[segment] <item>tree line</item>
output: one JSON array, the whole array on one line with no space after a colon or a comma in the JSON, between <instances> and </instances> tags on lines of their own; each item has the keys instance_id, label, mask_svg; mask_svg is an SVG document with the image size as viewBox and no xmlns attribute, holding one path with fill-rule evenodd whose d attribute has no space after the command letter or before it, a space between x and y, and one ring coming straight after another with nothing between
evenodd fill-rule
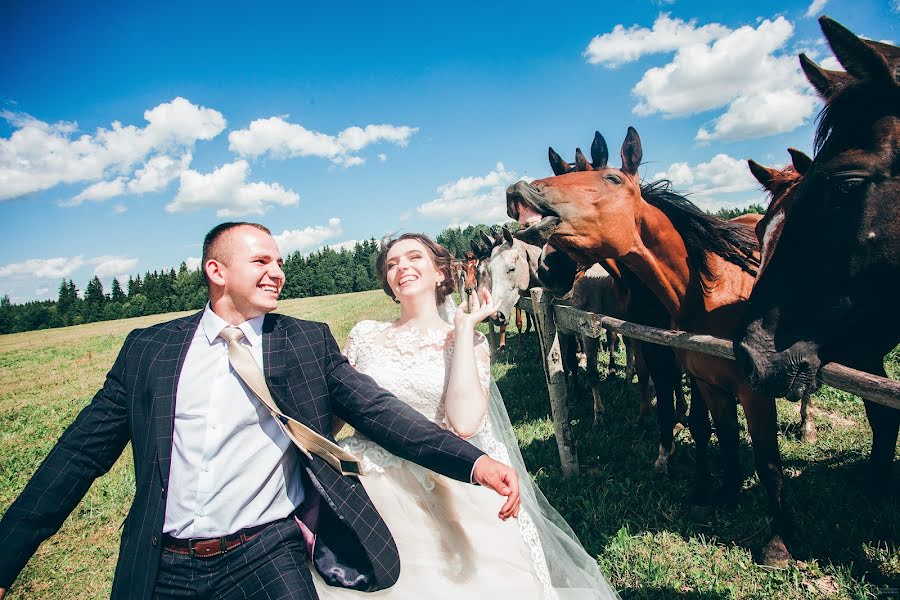
<instances>
[{"instance_id":1,"label":"tree line","mask_svg":"<svg viewBox=\"0 0 900 600\"><path fill-rule=\"evenodd\" d=\"M124 286L118 279L113 279L110 290L106 291L99 277L95 276L88 282L82 295L72 279L61 280L57 300L35 301L14 305L7 294L0 298L0 334L20 332L177 311L198 310L207 302L207 290L199 268L189 269L183 261L178 269L147 272L143 275L130 276ZM375 261L381 245L373 238L354 244L353 249L334 249L327 247L307 255L295 252L286 257L283 268L287 278L280 298L287 299L336 294L381 288L375 269ZM435 239L458 258L463 258L473 242L480 242L482 232L496 236L500 228L481 225L463 227L450 227L443 230ZM765 213L765 207L755 204L743 209L721 209L715 215L727 219L748 213ZM516 231L518 224L509 223L510 230Z\"/></svg>"}]
</instances>

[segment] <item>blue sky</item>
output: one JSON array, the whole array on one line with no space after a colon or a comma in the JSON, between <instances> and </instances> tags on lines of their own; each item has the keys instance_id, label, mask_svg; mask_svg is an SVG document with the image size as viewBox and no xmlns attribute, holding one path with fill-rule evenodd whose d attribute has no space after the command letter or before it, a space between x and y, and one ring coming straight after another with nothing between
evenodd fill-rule
<instances>
[{"instance_id":1,"label":"blue sky","mask_svg":"<svg viewBox=\"0 0 900 600\"><path fill-rule=\"evenodd\" d=\"M403 230L436 234L448 225L504 221L504 188L522 177L548 177L547 145L571 160L576 146L588 150L595 128L605 134L614 157L629 125L637 127L644 145L644 178L669 177L705 209L764 201L744 162L748 157L769 165L784 165L788 145L810 151L813 120L820 106L800 73L795 54L803 50L831 69L837 66L823 42L815 17L826 13L866 38L900 41L899 0L823 0L741 3L640 0L611 8L610 3L408 3L341 3L335 7L265 2L168 3L5 2L0 10L0 291L16 302L55 297L63 276L83 287L95 273L108 285L114 277L196 262L204 232L223 220L258 220L273 230L283 252L306 251Z\"/></svg>"}]
</instances>

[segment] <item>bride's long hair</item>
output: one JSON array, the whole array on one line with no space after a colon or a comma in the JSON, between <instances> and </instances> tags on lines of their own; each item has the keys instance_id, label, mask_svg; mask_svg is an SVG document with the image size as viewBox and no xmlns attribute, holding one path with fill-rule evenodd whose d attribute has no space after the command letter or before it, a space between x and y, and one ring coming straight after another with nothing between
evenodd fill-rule
<instances>
[{"instance_id":1,"label":"bride's long hair","mask_svg":"<svg viewBox=\"0 0 900 600\"><path fill-rule=\"evenodd\" d=\"M396 302L400 302L396 298L387 278L387 270L386 263L388 254L392 246L396 243L403 240L415 240L422 244L427 250L435 267L444 277L443 281L435 287L436 299L436 304L441 307L447 298L455 289L454 278L452 274L452 265L453 257L447 249L424 234L416 233L404 233L399 237L383 243L376 260L376 271L385 293Z\"/></svg>"}]
</instances>

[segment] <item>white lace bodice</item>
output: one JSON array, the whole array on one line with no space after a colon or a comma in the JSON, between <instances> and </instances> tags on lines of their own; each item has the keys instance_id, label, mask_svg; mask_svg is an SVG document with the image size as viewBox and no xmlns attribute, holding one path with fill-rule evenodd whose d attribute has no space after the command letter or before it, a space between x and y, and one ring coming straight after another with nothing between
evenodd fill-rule
<instances>
[{"instance_id":1,"label":"white lace bodice","mask_svg":"<svg viewBox=\"0 0 900 600\"><path fill-rule=\"evenodd\" d=\"M376 382L434 422L446 426L444 410L444 396L450 372L450 364L454 347L454 333L452 327L436 330L421 331L411 327L394 327L391 322L362 321L351 330L344 352L351 364L360 371L372 377ZM475 343L477 368L483 391L487 394L490 377L489 353L485 337L477 331Z\"/></svg>"}]
</instances>

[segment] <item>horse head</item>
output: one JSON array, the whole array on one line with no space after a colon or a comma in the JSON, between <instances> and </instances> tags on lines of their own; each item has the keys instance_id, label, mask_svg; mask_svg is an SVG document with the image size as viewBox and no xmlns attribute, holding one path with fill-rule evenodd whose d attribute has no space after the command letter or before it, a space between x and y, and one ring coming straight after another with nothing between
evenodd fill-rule
<instances>
[{"instance_id":1,"label":"horse head","mask_svg":"<svg viewBox=\"0 0 900 600\"><path fill-rule=\"evenodd\" d=\"M898 80L899 48L861 39L836 22L824 16L819 21L829 45L847 73L838 75L820 68L804 57L800 61L812 85L826 101L816 129L814 160L803 160L802 177L784 193L780 209L769 222L780 221L776 244L770 243L735 345L736 355L753 386L768 393L798 399L818 387L818 370L825 362L836 361L876 373L883 372L882 358L900 341L900 315L894 306L900 290L900 179L897 168L897 149L900 145L900 84ZM795 156L794 167L800 169Z\"/></svg>"},{"instance_id":2,"label":"horse head","mask_svg":"<svg viewBox=\"0 0 900 600\"><path fill-rule=\"evenodd\" d=\"M551 243L554 247L568 252L578 263L591 264L599 258L620 256L633 246L635 211L641 196L638 169L642 156L642 149L639 135L630 127L621 149L622 167L618 169L608 165L608 149L602 135L596 131L591 149L592 161L588 162L580 150L576 151L575 165L571 166L550 148L550 160L555 176L528 183L521 181L507 188L507 213L524 227L515 237L536 245Z\"/></svg>"},{"instance_id":3,"label":"horse head","mask_svg":"<svg viewBox=\"0 0 900 600\"><path fill-rule=\"evenodd\" d=\"M484 279L489 287L494 301L499 303L498 311L491 317L497 325L507 325L510 321L513 310L520 296L520 292L527 290L535 280L534 269L536 265L539 249L528 245L514 237L505 226L501 232L500 243L493 248L489 258L484 261Z\"/></svg>"}]
</instances>

